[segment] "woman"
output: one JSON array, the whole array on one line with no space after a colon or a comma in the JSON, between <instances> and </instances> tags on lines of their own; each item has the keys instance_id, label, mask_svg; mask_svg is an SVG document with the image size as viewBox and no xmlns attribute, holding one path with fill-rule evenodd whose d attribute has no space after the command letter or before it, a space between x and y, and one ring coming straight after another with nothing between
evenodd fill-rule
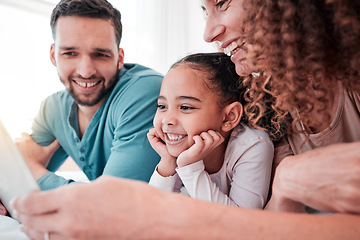
<instances>
[{"instance_id":1,"label":"woman","mask_svg":"<svg viewBox=\"0 0 360 240\"><path fill-rule=\"evenodd\" d=\"M239 75L250 75L247 79L249 104L245 107L245 112L249 117L254 126L260 128L258 119L271 115L271 123L266 128L275 141L283 137L276 145L275 167L285 156L301 154L299 156L286 158L275 176L272 197L266 209L285 211L305 211L305 205L324 211L360 213L359 198L349 188L345 198L339 201L339 196L332 196L337 189L343 187L338 183L331 186L325 184L331 176L338 181L345 177L350 177L359 173L351 169L352 163L347 164L348 160L340 161L344 156L322 160L315 159L311 160L300 153L328 145L345 142L355 142L360 140L360 78L358 70L360 55L360 13L353 11L360 6L358 2L326 1L256 1L228 0L216 4L212 1L205 1L203 8L208 19L204 37L207 42L219 41L222 48L230 54ZM355 156L360 154L360 149L346 153ZM295 161L296 158L304 158L308 161ZM340 172L338 165L343 165L344 172ZM308 172L307 169L313 169L314 173ZM328 201L335 197L335 201ZM249 74L254 71L258 74ZM348 147L344 143L343 148ZM323 152L320 148L317 152Z\"/></svg>"},{"instance_id":2,"label":"woman","mask_svg":"<svg viewBox=\"0 0 360 240\"><path fill-rule=\"evenodd\" d=\"M350 110L354 115L359 106L356 99L352 100L350 96L358 97L359 87L357 66L359 61L360 7L356 1L330 0L251 0L203 0L203 8L207 16L207 24L204 37L207 42L221 41L220 46L231 54L239 75L251 75L248 79L248 97L250 102L247 111L255 127L259 124L257 118L263 116L271 118L273 123L266 128L274 139L280 139L276 159L282 160L275 173L272 194L267 209L282 211L304 211L304 205L318 210L338 213L333 215L304 214L244 209L208 203L175 194L163 192L138 182L104 177L90 184L69 186L53 191L32 194L18 199L13 204L25 232L36 240L45 237L53 239L116 239L122 238L139 239L190 239L232 238L259 239L359 239L360 233L359 201L360 197L360 166L359 119L346 123L342 114L339 123L343 124L353 136L346 134L335 135L340 139L329 138L321 147L310 150L306 144L314 141L317 132L322 137L324 133L336 128L333 124L342 99L344 113ZM296 138L305 136L305 140Z\"/></svg>"}]
</instances>

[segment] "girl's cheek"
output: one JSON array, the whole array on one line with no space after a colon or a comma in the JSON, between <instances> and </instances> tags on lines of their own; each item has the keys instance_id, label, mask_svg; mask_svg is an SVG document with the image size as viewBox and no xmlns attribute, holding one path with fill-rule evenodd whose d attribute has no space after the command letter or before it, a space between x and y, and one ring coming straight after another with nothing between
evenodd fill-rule
<instances>
[{"instance_id":1,"label":"girl's cheek","mask_svg":"<svg viewBox=\"0 0 360 240\"><path fill-rule=\"evenodd\" d=\"M154 127L157 131L158 133L161 129L161 120L158 115L158 113L156 113L154 117L153 122Z\"/></svg>"},{"instance_id":2,"label":"girl's cheek","mask_svg":"<svg viewBox=\"0 0 360 240\"><path fill-rule=\"evenodd\" d=\"M162 141L165 141L165 137L163 131L162 133L161 120L154 118L154 122L153 122L155 130L156 130L159 136Z\"/></svg>"}]
</instances>

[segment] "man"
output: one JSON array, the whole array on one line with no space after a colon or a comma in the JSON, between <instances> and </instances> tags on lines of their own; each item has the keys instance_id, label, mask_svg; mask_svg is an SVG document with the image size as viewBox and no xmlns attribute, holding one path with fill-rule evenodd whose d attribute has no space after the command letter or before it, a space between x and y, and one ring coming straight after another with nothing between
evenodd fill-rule
<instances>
[{"instance_id":1,"label":"man","mask_svg":"<svg viewBox=\"0 0 360 240\"><path fill-rule=\"evenodd\" d=\"M51 25L54 42L51 46L50 57L53 65L57 67L59 77L66 89L48 97L43 103L32 127L32 138L41 145L45 146L53 142L48 148L58 148L58 142L61 146L50 159L38 159L27 141L18 144L39 184L42 189L50 189L72 182L54 174L54 173L70 155L90 180L95 179L103 174L126 178L148 181L159 159L147 141L146 134L151 127L162 78L160 74L152 70L136 64L124 64L124 51L119 46L122 34L121 13L105 0L61 0L52 12Z\"/></svg>"}]
</instances>

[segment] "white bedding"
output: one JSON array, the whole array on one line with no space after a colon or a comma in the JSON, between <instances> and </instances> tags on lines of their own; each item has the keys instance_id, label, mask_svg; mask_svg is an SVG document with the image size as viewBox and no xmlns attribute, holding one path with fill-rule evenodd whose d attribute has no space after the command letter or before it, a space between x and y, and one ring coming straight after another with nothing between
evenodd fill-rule
<instances>
[{"instance_id":1,"label":"white bedding","mask_svg":"<svg viewBox=\"0 0 360 240\"><path fill-rule=\"evenodd\" d=\"M0 216L0 239L7 240L29 240L29 239L24 233L20 231L20 223L17 221L9 217L4 216Z\"/></svg>"}]
</instances>

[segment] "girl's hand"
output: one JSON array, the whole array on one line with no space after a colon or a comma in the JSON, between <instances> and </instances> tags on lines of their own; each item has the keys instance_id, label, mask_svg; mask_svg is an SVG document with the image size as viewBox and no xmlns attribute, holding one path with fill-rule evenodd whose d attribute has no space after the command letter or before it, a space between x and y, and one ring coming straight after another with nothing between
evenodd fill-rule
<instances>
[{"instance_id":1,"label":"girl's hand","mask_svg":"<svg viewBox=\"0 0 360 240\"><path fill-rule=\"evenodd\" d=\"M153 149L159 154L161 158L173 158L169 153L164 142L161 138L159 134L155 129L156 128L151 128L147 134L147 137Z\"/></svg>"},{"instance_id":2,"label":"girl's hand","mask_svg":"<svg viewBox=\"0 0 360 240\"><path fill-rule=\"evenodd\" d=\"M155 129L156 128L151 128L153 129L150 129L147 135L149 141L153 149L160 155L161 159L158 165L156 171L157 169L158 173L164 177L171 176L175 174L175 169L177 166L176 162L176 158L170 155L165 144L158 133Z\"/></svg>"},{"instance_id":3,"label":"girl's hand","mask_svg":"<svg viewBox=\"0 0 360 240\"><path fill-rule=\"evenodd\" d=\"M203 132L199 135L194 136L193 138L195 142L189 149L183 152L178 156L177 163L178 167L181 167L194 163L203 159L211 152L223 142L224 140L223 136L220 133L213 130L210 130L206 132Z\"/></svg>"}]
</instances>

